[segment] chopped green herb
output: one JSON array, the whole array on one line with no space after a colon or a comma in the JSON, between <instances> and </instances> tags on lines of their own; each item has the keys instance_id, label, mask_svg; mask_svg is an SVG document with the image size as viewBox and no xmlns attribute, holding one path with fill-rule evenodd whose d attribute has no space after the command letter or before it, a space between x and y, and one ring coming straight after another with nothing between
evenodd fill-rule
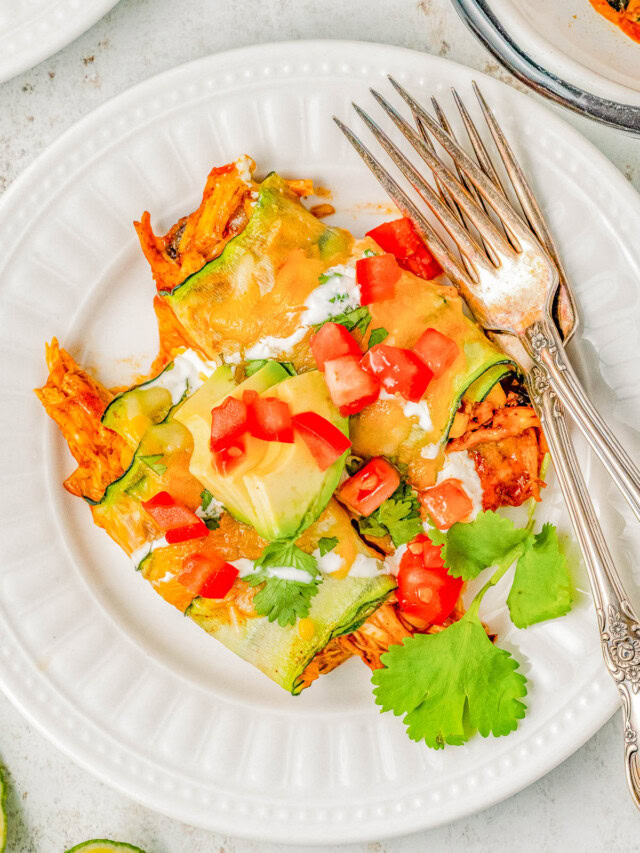
<instances>
[{"instance_id":1,"label":"chopped green herb","mask_svg":"<svg viewBox=\"0 0 640 853\"><path fill-rule=\"evenodd\" d=\"M363 254L364 257L371 257L376 255L376 254L373 250L369 249L366 249Z\"/></svg>"},{"instance_id":2,"label":"chopped green herb","mask_svg":"<svg viewBox=\"0 0 640 853\"><path fill-rule=\"evenodd\" d=\"M318 279L320 285L327 283L331 278L336 277L342 277L342 274L337 272L333 272L328 274L321 274Z\"/></svg>"},{"instance_id":3,"label":"chopped green herb","mask_svg":"<svg viewBox=\"0 0 640 853\"><path fill-rule=\"evenodd\" d=\"M163 454L154 454L156 455L140 456L139 459L151 468L156 473L161 476L166 472L167 466L159 462L163 458Z\"/></svg>"},{"instance_id":4,"label":"chopped green herb","mask_svg":"<svg viewBox=\"0 0 640 853\"><path fill-rule=\"evenodd\" d=\"M206 511L210 505L213 499L213 495L206 488L200 493L202 511Z\"/></svg>"},{"instance_id":5,"label":"chopped green herb","mask_svg":"<svg viewBox=\"0 0 640 853\"><path fill-rule=\"evenodd\" d=\"M335 537L321 537L318 542L318 546L321 557L333 550L338 544L339 540Z\"/></svg>"},{"instance_id":6,"label":"chopped green herb","mask_svg":"<svg viewBox=\"0 0 640 853\"><path fill-rule=\"evenodd\" d=\"M359 331L363 336L366 331L371 321L371 316L367 306L362 306L349 311L329 318L316 326L316 330L320 328L327 322L331 322L343 325L349 331Z\"/></svg>"},{"instance_id":7,"label":"chopped green herb","mask_svg":"<svg viewBox=\"0 0 640 853\"><path fill-rule=\"evenodd\" d=\"M403 481L390 498L383 502L379 508L369 516L358 519L358 525L360 532L364 535L380 537L390 534L396 548L411 541L417 535L423 531L419 500L416 493L407 482Z\"/></svg>"},{"instance_id":8,"label":"chopped green herb","mask_svg":"<svg viewBox=\"0 0 640 853\"><path fill-rule=\"evenodd\" d=\"M380 327L371 331L368 344L369 349L385 340L388 336L388 332L384 327Z\"/></svg>"},{"instance_id":9,"label":"chopped green herb","mask_svg":"<svg viewBox=\"0 0 640 853\"><path fill-rule=\"evenodd\" d=\"M255 572L244 578L252 587L264 583L263 588L254 596L253 603L256 613L267 617L270 622L277 621L280 626L295 624L296 619L306 617L310 611L311 600L317 593L317 588L321 581L317 567L317 560L311 555L307 554L292 542L274 542L267 546L259 559L254 564ZM270 576L267 569L272 568L290 567L309 572L310 582L292 581Z\"/></svg>"}]
</instances>

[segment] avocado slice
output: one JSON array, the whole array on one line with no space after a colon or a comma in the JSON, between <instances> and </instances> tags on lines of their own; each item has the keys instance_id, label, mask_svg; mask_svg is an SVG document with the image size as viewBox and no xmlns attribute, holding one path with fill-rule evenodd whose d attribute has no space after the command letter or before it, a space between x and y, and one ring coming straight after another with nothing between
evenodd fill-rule
<instances>
[{"instance_id":1,"label":"avocado slice","mask_svg":"<svg viewBox=\"0 0 640 853\"><path fill-rule=\"evenodd\" d=\"M256 530L269 541L297 536L311 524L325 508L337 486L348 453L343 454L327 471L321 471L302 438L296 433L293 444L270 443L270 450L258 466L245 476L245 483L254 504ZM341 417L331 400L323 375L315 370L286 379L269 393L288 403L292 414L308 411L313 411L325 418L348 436L348 419Z\"/></svg>"},{"instance_id":2,"label":"avocado slice","mask_svg":"<svg viewBox=\"0 0 640 853\"><path fill-rule=\"evenodd\" d=\"M270 361L247 380L216 397L217 386L214 375L177 410L174 418L188 428L193 437L194 447L189 470L225 507L236 519L248 524L253 524L254 510L250 494L244 479L261 461L269 449L269 443L247 436L245 457L230 475L222 476L214 468L209 445L211 429L211 409L229 395L240 399L246 389L262 393L289 376L285 368L275 361Z\"/></svg>"}]
</instances>

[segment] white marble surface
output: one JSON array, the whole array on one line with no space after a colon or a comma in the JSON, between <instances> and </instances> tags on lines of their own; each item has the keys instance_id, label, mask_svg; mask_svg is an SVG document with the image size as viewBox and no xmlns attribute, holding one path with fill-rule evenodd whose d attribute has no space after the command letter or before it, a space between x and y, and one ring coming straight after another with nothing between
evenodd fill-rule
<instances>
[{"instance_id":1,"label":"white marble surface","mask_svg":"<svg viewBox=\"0 0 640 853\"><path fill-rule=\"evenodd\" d=\"M291 39L340 37L392 43L445 56L505 79L509 78L463 28L447 0L229 0L190 0L189 4L166 0L124 0L85 36L40 66L0 86L0 192L62 131L108 98L158 72L209 53L259 42ZM447 827L393 841L339 848L354 853L411 853L419 851L478 851L502 849L515 853L530 851L635 851L640 849L640 817L627 798L621 759L621 728L617 716L575 755L542 780L498 806ZM149 811L109 789L69 761L22 719L0 694L0 760L8 769L9 853L60 853L85 838L106 836L139 844L149 853L275 853L278 848L221 836L185 826ZM567 119L591 139L640 190L640 143L567 114Z\"/></svg>"}]
</instances>

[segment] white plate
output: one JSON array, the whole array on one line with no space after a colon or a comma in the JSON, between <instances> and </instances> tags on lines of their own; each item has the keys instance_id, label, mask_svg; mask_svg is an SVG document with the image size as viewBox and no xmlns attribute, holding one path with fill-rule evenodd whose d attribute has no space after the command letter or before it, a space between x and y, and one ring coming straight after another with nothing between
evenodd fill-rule
<instances>
[{"instance_id":1,"label":"white plate","mask_svg":"<svg viewBox=\"0 0 640 853\"><path fill-rule=\"evenodd\" d=\"M595 10L587 0L490 0L491 7L514 41L546 69L590 93L624 103L640 104L640 46Z\"/></svg>"},{"instance_id":2,"label":"white plate","mask_svg":"<svg viewBox=\"0 0 640 853\"><path fill-rule=\"evenodd\" d=\"M85 32L114 6L119 0L0 0L0 83L36 65L70 43Z\"/></svg>"},{"instance_id":3,"label":"white plate","mask_svg":"<svg viewBox=\"0 0 640 853\"><path fill-rule=\"evenodd\" d=\"M484 612L530 677L529 714L515 735L435 752L409 741L400 720L376 711L365 666L353 660L297 698L290 697L156 597L118 549L91 521L87 507L64 492L60 483L73 467L62 441L30 390L44 381L43 345L54 334L107 383L124 382L146 366L156 344L151 278L130 222L148 208L160 230L197 205L208 169L249 151L264 172L276 167L288 176L308 176L333 189L340 222L362 232L384 216L388 201L331 121L333 112L357 125L349 105L353 97L372 106L368 85L390 90L384 75L390 71L415 92L447 98L451 83L469 98L472 71L421 53L372 44L321 41L259 46L207 58L156 77L114 99L59 138L0 199L0 233L7 235L0 258L2 399L0 442L4 486L0 506L0 679L7 694L48 737L91 772L142 803L184 821L236 835L301 843L375 839L443 823L507 797L555 766L596 731L616 708L616 693L603 669L589 597L582 591L569 617L523 631L510 628L498 590ZM534 101L487 77L480 82L533 178L578 288L585 324L572 353L597 402L620 421L634 425L640 416L640 387L637 382L640 252L636 234L640 201L630 185L589 143ZM623 569L636 544L623 529L619 502L579 444L586 472ZM569 538L569 523L553 484L538 517L553 519ZM578 587L586 586L576 567Z\"/></svg>"}]
</instances>

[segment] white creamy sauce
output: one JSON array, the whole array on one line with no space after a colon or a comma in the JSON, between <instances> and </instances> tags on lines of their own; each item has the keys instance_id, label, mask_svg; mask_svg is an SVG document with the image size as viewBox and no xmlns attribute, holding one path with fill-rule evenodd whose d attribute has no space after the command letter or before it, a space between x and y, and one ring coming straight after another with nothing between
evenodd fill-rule
<instances>
[{"instance_id":1,"label":"white creamy sauce","mask_svg":"<svg viewBox=\"0 0 640 853\"><path fill-rule=\"evenodd\" d=\"M247 558L240 558L230 563L238 570L239 574L238 576L241 578L253 573L255 569L254 561Z\"/></svg>"},{"instance_id":2,"label":"white creamy sauce","mask_svg":"<svg viewBox=\"0 0 640 853\"><path fill-rule=\"evenodd\" d=\"M173 572L169 571L167 571L163 577L156 580L157 583L166 583L170 581L175 577Z\"/></svg>"},{"instance_id":3,"label":"white creamy sauce","mask_svg":"<svg viewBox=\"0 0 640 853\"><path fill-rule=\"evenodd\" d=\"M302 583L309 583L314 579L307 571L290 567L269 567L266 571L266 576ZM246 558L239 558L231 563L239 572L239 577L242 578L255 572L255 562Z\"/></svg>"},{"instance_id":4,"label":"white creamy sauce","mask_svg":"<svg viewBox=\"0 0 640 853\"><path fill-rule=\"evenodd\" d=\"M442 442L438 442L426 445L422 449L420 454L423 458L428 459L436 459L440 453L442 449Z\"/></svg>"},{"instance_id":5,"label":"white creamy sauce","mask_svg":"<svg viewBox=\"0 0 640 853\"><path fill-rule=\"evenodd\" d=\"M407 401L403 406L403 410L406 417L410 417L414 416L418 418L418 423L421 429L427 432L431 431L433 428L429 407L424 399L418 402Z\"/></svg>"},{"instance_id":6,"label":"white creamy sauce","mask_svg":"<svg viewBox=\"0 0 640 853\"><path fill-rule=\"evenodd\" d=\"M287 353L298 343L304 338L308 328L303 326L286 338L271 336L267 336L245 351L245 359L250 360L275 359L282 355Z\"/></svg>"},{"instance_id":7,"label":"white creamy sauce","mask_svg":"<svg viewBox=\"0 0 640 853\"><path fill-rule=\"evenodd\" d=\"M472 512L466 521L473 521L482 509L483 488L475 466L474 461L466 450L446 454L444 466L437 475L436 485L448 479L458 479L474 505ZM428 533L428 527L426 523L424 528Z\"/></svg>"},{"instance_id":8,"label":"white creamy sauce","mask_svg":"<svg viewBox=\"0 0 640 853\"><path fill-rule=\"evenodd\" d=\"M379 398L381 400L393 400L402 403L402 398L395 394L389 393L383 388L380 389Z\"/></svg>"},{"instance_id":9,"label":"white creamy sauce","mask_svg":"<svg viewBox=\"0 0 640 853\"><path fill-rule=\"evenodd\" d=\"M343 568L344 560L335 549L321 556L319 548L313 552L313 556L316 557L318 569L324 574L331 574Z\"/></svg>"},{"instance_id":10,"label":"white creamy sauce","mask_svg":"<svg viewBox=\"0 0 640 853\"><path fill-rule=\"evenodd\" d=\"M173 366L167 369L155 379L144 384L143 388L160 387L170 391L173 406L177 404L187 392L192 393L198 389L215 370L220 365L216 362L203 359L192 349L187 349L181 354L176 356L173 361Z\"/></svg>"},{"instance_id":11,"label":"white creamy sauce","mask_svg":"<svg viewBox=\"0 0 640 853\"><path fill-rule=\"evenodd\" d=\"M334 266L324 273L324 283L317 286L309 295L304 305L305 309L300 319L301 325L297 330L287 337L266 336L245 351L245 359L250 360L277 358L287 353L304 338L310 328L331 318L360 307L360 292L355 278L355 259L351 264Z\"/></svg>"},{"instance_id":12,"label":"white creamy sauce","mask_svg":"<svg viewBox=\"0 0 640 853\"><path fill-rule=\"evenodd\" d=\"M385 558L384 564L387 571L395 577L398 575L401 560L408 547L407 543L399 546L393 554Z\"/></svg>"},{"instance_id":13,"label":"white creamy sauce","mask_svg":"<svg viewBox=\"0 0 640 853\"><path fill-rule=\"evenodd\" d=\"M211 520L218 520L225 511L223 504L214 497L212 497L206 509L204 509L202 505L195 510L195 514L204 521Z\"/></svg>"},{"instance_id":14,"label":"white creamy sauce","mask_svg":"<svg viewBox=\"0 0 640 853\"><path fill-rule=\"evenodd\" d=\"M137 570L144 559L151 553L158 548L168 546L168 542L164 536L155 540L145 543L135 550L131 555L131 559L136 570Z\"/></svg>"},{"instance_id":15,"label":"white creamy sauce","mask_svg":"<svg viewBox=\"0 0 640 853\"><path fill-rule=\"evenodd\" d=\"M384 574L388 574L389 570L384 563L372 557L362 554L358 554L355 559L348 573L349 577L365 578L374 577Z\"/></svg>"}]
</instances>

